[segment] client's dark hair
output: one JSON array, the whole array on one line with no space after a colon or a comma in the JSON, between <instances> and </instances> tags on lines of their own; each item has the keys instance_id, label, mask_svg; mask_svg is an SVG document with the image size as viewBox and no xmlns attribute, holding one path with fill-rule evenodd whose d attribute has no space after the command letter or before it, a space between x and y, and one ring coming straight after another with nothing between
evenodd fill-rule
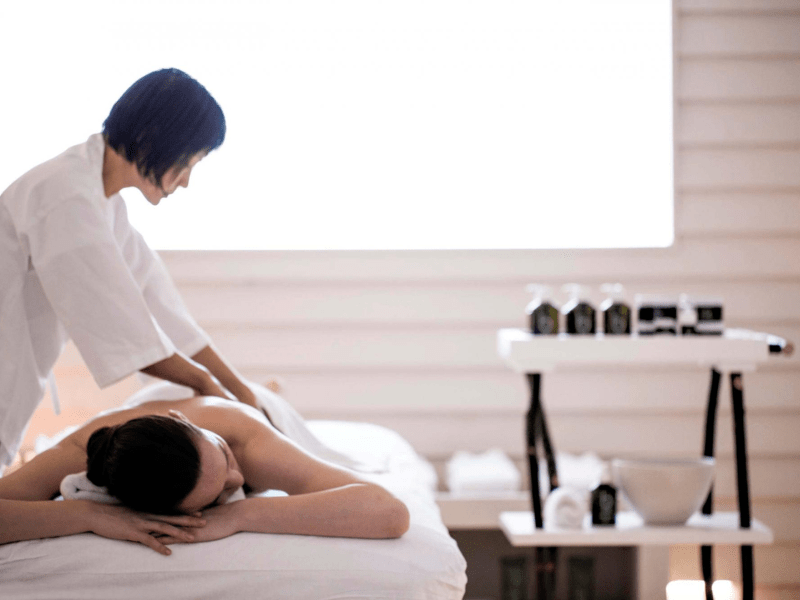
<instances>
[{"instance_id":1,"label":"client's dark hair","mask_svg":"<svg viewBox=\"0 0 800 600\"><path fill-rule=\"evenodd\" d=\"M103 427L93 433L87 444L87 478L96 485L106 487L109 493L131 508L141 511L158 514L173 514L177 512L177 505L195 488L200 472L200 458L195 442L199 434L192 426L178 419L163 416L151 415L138 418L110 427Z\"/></svg>"}]
</instances>

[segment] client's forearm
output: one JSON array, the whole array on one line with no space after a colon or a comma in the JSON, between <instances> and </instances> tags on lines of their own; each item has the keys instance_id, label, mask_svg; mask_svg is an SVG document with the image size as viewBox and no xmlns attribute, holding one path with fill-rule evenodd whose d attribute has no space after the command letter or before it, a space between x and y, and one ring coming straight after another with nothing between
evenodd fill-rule
<instances>
[{"instance_id":1,"label":"client's forearm","mask_svg":"<svg viewBox=\"0 0 800 600\"><path fill-rule=\"evenodd\" d=\"M398 538L407 531L409 524L409 514L406 505L376 484L359 483L323 491L282 497L252 498L242 502L241 531L360 538Z\"/></svg>"},{"instance_id":2,"label":"client's forearm","mask_svg":"<svg viewBox=\"0 0 800 600\"><path fill-rule=\"evenodd\" d=\"M86 512L80 502L27 501L9 500L0 499L0 544L18 541L56 537L90 531L90 527Z\"/></svg>"}]
</instances>

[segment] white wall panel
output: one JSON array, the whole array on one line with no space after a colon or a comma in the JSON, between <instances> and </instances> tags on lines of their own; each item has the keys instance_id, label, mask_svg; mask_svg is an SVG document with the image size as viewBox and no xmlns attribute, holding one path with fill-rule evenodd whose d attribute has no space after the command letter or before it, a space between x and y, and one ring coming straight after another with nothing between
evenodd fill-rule
<instances>
[{"instance_id":1,"label":"white wall panel","mask_svg":"<svg viewBox=\"0 0 800 600\"><path fill-rule=\"evenodd\" d=\"M207 326L216 327L239 325L281 327L300 327L344 325L393 328L412 325L456 325L473 327L479 324L493 327L526 326L525 308L531 297L521 280L516 282L500 282L493 284L465 284L461 283L400 285L362 283L347 285L301 284L269 285L231 285L183 284L183 295L193 315ZM676 277L674 281L662 279L658 281L624 280L628 301L632 302L635 293L715 295L724 298L725 316L731 322L800 321L800 282L763 280L756 285L746 286L723 279L690 282ZM560 288L567 280L542 279L553 288L554 297L561 303L567 296ZM794 215L800 229L800 195L796 205L784 199L786 218ZM714 200L700 200L685 203L693 208L688 216L703 216L702 206ZM596 282L588 289L590 298L598 307L604 296ZM748 197L740 201L742 213L750 206L754 215L762 211L752 201L760 199ZM715 222L716 214L705 213L708 221Z\"/></svg>"},{"instance_id":2,"label":"white wall panel","mask_svg":"<svg viewBox=\"0 0 800 600\"><path fill-rule=\"evenodd\" d=\"M747 14L684 15L680 22L680 41L679 52L680 56L695 55L702 55L706 57L751 56L772 57L793 54L800 55L800 15L774 14L757 15Z\"/></svg>"},{"instance_id":3,"label":"white wall panel","mask_svg":"<svg viewBox=\"0 0 800 600\"><path fill-rule=\"evenodd\" d=\"M671 280L684 282L696 280L800 277L800 263L793 258L800 253L800 240L762 236L755 239L680 239L676 245L666 249L526 251L356 252L305 253L261 252L247 253L231 252L204 254L196 252L166 252L162 254L169 269L180 285L197 283L219 285L284 285L293 283L421 285L456 282L481 283L504 283L510 280L523 284L528 281L575 280L598 284L610 280ZM693 171L688 181L706 184L706 188L689 191L730 191L727 186L712 186L712 181L721 179L720 171L731 171L720 156L702 154L678 161L680 168L684 162L691 164ZM766 170L773 169L763 155L749 164L754 178L763 178ZM787 169L800 153L785 152L780 169ZM716 171L708 175L701 173L701 165L706 161L716 164ZM783 178L794 180L800 175L788 173ZM776 191L786 191L780 186L769 184Z\"/></svg>"},{"instance_id":4,"label":"white wall panel","mask_svg":"<svg viewBox=\"0 0 800 600\"><path fill-rule=\"evenodd\" d=\"M769 101L784 100L795 101L800 95L800 61L795 58L786 58L769 60L755 59L726 59L722 60L706 58L698 59L684 57L680 59L677 74L677 96L680 101L716 101L739 102L744 100L751 101Z\"/></svg>"},{"instance_id":5,"label":"white wall panel","mask_svg":"<svg viewBox=\"0 0 800 600\"><path fill-rule=\"evenodd\" d=\"M677 113L675 123L677 143L683 148L691 146L749 147L778 146L796 146L800 135L800 102L788 102L783 104L754 103L728 104L724 103L710 104L685 103ZM796 34L800 40L800 28Z\"/></svg>"},{"instance_id":6,"label":"white wall panel","mask_svg":"<svg viewBox=\"0 0 800 600\"><path fill-rule=\"evenodd\" d=\"M757 148L753 149L715 149L711 150L690 148L686 148L679 154L677 184L680 188L707 189L783 189L800 187L800 150L796 149ZM800 69L797 74L800 80Z\"/></svg>"},{"instance_id":7,"label":"white wall panel","mask_svg":"<svg viewBox=\"0 0 800 600\"><path fill-rule=\"evenodd\" d=\"M796 237L800 232L800 193L740 192L724 192L694 193L686 192L681 195L682 199L677 220L685 238L698 238L716 236L789 236Z\"/></svg>"},{"instance_id":8,"label":"white wall panel","mask_svg":"<svg viewBox=\"0 0 800 600\"><path fill-rule=\"evenodd\" d=\"M642 456L684 458L702 455L705 422L704 415L678 416L572 416L547 415L551 440L557 451L579 454L592 451L605 458ZM483 414L464 412L441 417L428 414L371 414L365 419L400 431L422 453L445 461L451 455L454 447L477 453L498 447L517 460L525 456L525 415ZM747 431L747 446L752 460L775 460L788 464L800 463L793 458L799 453L800 441L795 440L800 418L795 414L771 415L748 414ZM715 454L721 461L730 460L734 454L732 420L730 415L719 415L715 439ZM774 492L768 487L758 492L763 496L786 496L800 497L800 488L793 485L784 492ZM309 418L336 418L337 410L308 412ZM764 476L765 485L779 485Z\"/></svg>"},{"instance_id":9,"label":"white wall panel","mask_svg":"<svg viewBox=\"0 0 800 600\"><path fill-rule=\"evenodd\" d=\"M680 14L714 14L743 13L749 15L769 14L775 12L783 14L790 14L799 10L796 0L673 0Z\"/></svg>"}]
</instances>

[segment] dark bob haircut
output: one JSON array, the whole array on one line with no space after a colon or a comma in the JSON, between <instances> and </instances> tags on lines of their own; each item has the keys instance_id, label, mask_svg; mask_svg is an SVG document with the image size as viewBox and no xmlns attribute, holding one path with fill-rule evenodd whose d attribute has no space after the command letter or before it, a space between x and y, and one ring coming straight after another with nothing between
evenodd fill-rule
<instances>
[{"instance_id":1,"label":"dark bob haircut","mask_svg":"<svg viewBox=\"0 0 800 600\"><path fill-rule=\"evenodd\" d=\"M200 458L196 443L200 435L194 427L178 419L150 414L110 427L103 427L93 433L87 444L87 477L93 484L108 488L108 492L127 506L136 510L156 514L175 514L179 512L177 507L195 487L200 475Z\"/></svg>"},{"instance_id":2,"label":"dark bob haircut","mask_svg":"<svg viewBox=\"0 0 800 600\"><path fill-rule=\"evenodd\" d=\"M172 167L185 167L193 155L202 152L211 152L223 143L226 131L225 117L218 103L202 85L185 73L177 69L163 69L146 75L134 83L113 106L103 126L103 136L110 147L136 165L142 176L153 179L160 187L163 175Z\"/></svg>"}]
</instances>

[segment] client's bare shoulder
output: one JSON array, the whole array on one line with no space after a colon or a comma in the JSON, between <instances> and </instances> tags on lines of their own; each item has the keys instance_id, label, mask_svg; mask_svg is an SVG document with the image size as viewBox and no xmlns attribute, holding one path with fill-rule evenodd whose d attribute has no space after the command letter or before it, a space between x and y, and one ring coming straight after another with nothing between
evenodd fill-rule
<instances>
[{"instance_id":1,"label":"client's bare shoulder","mask_svg":"<svg viewBox=\"0 0 800 600\"><path fill-rule=\"evenodd\" d=\"M197 426L217 433L232 445L248 442L254 436L271 435L274 429L266 417L261 411L244 404L215 397L196 397L185 401L180 405L171 404L170 409L179 410L184 414Z\"/></svg>"},{"instance_id":2,"label":"client's bare shoulder","mask_svg":"<svg viewBox=\"0 0 800 600\"><path fill-rule=\"evenodd\" d=\"M169 416L170 411L179 411L188 417L193 423L199 427L213 431L232 443L244 436L253 435L254 431L272 428L262 412L241 403L214 397L199 396L178 400L157 400L145 402L130 408L114 408L98 414L65 440L69 444L75 444L85 450L89 437L97 430L103 427L116 425L142 416L153 415Z\"/></svg>"}]
</instances>

